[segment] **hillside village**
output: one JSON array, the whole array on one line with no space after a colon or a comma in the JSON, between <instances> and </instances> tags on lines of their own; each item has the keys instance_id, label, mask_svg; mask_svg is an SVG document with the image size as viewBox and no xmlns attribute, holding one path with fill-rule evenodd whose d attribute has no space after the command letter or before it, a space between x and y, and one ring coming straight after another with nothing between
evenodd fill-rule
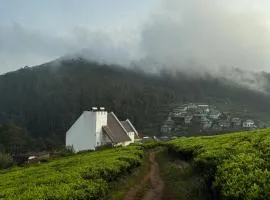
<instances>
[{"instance_id":1,"label":"hillside village","mask_svg":"<svg viewBox=\"0 0 270 200\"><path fill-rule=\"evenodd\" d=\"M220 111L217 107L212 105L204 104L189 103L177 107L172 110L169 114L167 119L163 123L161 127L160 131L162 135L171 136L177 136L194 134L203 133L209 133L207 134L222 132L229 132L243 130L250 130L259 128L263 128L267 126L264 122L258 120L245 118L241 118L236 116L232 116L228 113Z\"/></svg>"}]
</instances>

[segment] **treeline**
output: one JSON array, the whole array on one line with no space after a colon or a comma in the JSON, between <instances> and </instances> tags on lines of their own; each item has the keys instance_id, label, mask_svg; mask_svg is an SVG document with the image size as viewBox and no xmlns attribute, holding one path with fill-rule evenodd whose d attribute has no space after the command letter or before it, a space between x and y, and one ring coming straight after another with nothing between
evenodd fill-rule
<instances>
[{"instance_id":1,"label":"treeline","mask_svg":"<svg viewBox=\"0 0 270 200\"><path fill-rule=\"evenodd\" d=\"M220 102L229 100L233 105L246 105L255 112L267 114L270 113L270 97L239 87L234 87L224 82L226 81L216 79L207 75L204 77L188 77L183 74L172 74L166 71L162 72L158 75L145 74L139 71L127 69L116 66L103 65L80 59L66 61L49 63L36 67L30 68L26 67L14 72L0 76L0 124L5 124L12 121L19 126L25 128L30 138L39 146L50 146L64 144L65 132L83 111L89 109L93 106L104 106L109 111L113 111L122 119L128 118L135 124L137 129L141 132L148 135L158 135L161 122L166 118L169 104L177 102L179 103L205 101L211 103Z\"/></svg>"},{"instance_id":2,"label":"treeline","mask_svg":"<svg viewBox=\"0 0 270 200\"><path fill-rule=\"evenodd\" d=\"M22 154L26 154L30 152L35 152L47 150L54 150L58 149L62 146L62 142L60 142L60 137L52 136L48 138L35 137L31 136L27 129L21 127L11 122L8 123L0 127L0 153L6 153L10 154L14 156Z\"/></svg>"}]
</instances>

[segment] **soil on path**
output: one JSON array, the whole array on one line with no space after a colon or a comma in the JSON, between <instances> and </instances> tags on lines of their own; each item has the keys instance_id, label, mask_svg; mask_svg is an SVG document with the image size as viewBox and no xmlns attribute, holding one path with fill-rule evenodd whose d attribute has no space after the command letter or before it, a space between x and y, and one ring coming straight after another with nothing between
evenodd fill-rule
<instances>
[{"instance_id":1,"label":"soil on path","mask_svg":"<svg viewBox=\"0 0 270 200\"><path fill-rule=\"evenodd\" d=\"M159 171L159 167L155 159L157 151L156 152L152 152L149 154L150 170L145 175L141 181L138 185L130 189L127 193L124 199L125 200L138 200L137 193L143 189L147 183L148 182L150 182L151 186L145 193L143 197L139 199L146 200L161 200L162 198L163 191L164 187L164 183L160 176Z\"/></svg>"}]
</instances>

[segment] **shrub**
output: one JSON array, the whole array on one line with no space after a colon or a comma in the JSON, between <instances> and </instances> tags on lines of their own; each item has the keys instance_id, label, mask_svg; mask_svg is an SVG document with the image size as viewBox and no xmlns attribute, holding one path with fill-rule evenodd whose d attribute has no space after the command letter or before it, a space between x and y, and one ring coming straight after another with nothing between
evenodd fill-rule
<instances>
[{"instance_id":1,"label":"shrub","mask_svg":"<svg viewBox=\"0 0 270 200\"><path fill-rule=\"evenodd\" d=\"M75 151L73 147L72 146L68 146L66 147L65 147L61 149L60 148L59 155L62 156L69 156L75 154Z\"/></svg>"},{"instance_id":2,"label":"shrub","mask_svg":"<svg viewBox=\"0 0 270 200\"><path fill-rule=\"evenodd\" d=\"M15 167L0 175L0 199L7 199L11 200L24 199L30 200L43 199L53 199L60 200L64 199L91 200L98 200L107 199L106 196L108 195L110 182L115 180L120 176L127 172L132 168L136 167L140 163L143 152L140 147L124 147L122 148L115 148L107 150L78 154L66 157L60 157L49 162L37 166Z\"/></svg>"},{"instance_id":3,"label":"shrub","mask_svg":"<svg viewBox=\"0 0 270 200\"><path fill-rule=\"evenodd\" d=\"M270 191L270 174L269 170L270 166L269 161L270 150L269 146L270 138L270 129L265 129L247 132L241 132L223 135L213 136L197 137L183 138L167 142L169 149L179 154L189 154L197 170L203 174L208 185L212 190L213 194L217 194L218 199L230 200L235 199L252 200L269 199Z\"/></svg>"},{"instance_id":4,"label":"shrub","mask_svg":"<svg viewBox=\"0 0 270 200\"><path fill-rule=\"evenodd\" d=\"M12 166L13 162L13 160L11 156L9 154L3 153L0 152L0 169L4 169L9 167Z\"/></svg>"}]
</instances>

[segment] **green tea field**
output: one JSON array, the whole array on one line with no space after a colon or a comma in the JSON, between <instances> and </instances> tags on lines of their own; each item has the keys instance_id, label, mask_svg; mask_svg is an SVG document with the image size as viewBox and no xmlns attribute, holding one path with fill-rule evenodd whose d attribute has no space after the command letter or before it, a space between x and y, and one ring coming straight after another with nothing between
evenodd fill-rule
<instances>
[{"instance_id":1,"label":"green tea field","mask_svg":"<svg viewBox=\"0 0 270 200\"><path fill-rule=\"evenodd\" d=\"M270 199L270 129L264 129L262 130L250 131L214 136L184 138L175 140L168 142L169 149L185 160L192 160L194 166L204 177L208 185L209 190L213 191L213 199L244 199L248 200L259 199Z\"/></svg>"},{"instance_id":2,"label":"green tea field","mask_svg":"<svg viewBox=\"0 0 270 200\"><path fill-rule=\"evenodd\" d=\"M109 189L109 183L117 178L121 175L130 171L141 163L143 152L140 147L130 146L132 147L121 148L85 153L59 159L35 166L21 167L17 167L4 171L5 170L0 171L0 199L7 199L12 200L23 199L27 200L31 199L35 200L52 199L106 199Z\"/></svg>"}]
</instances>

